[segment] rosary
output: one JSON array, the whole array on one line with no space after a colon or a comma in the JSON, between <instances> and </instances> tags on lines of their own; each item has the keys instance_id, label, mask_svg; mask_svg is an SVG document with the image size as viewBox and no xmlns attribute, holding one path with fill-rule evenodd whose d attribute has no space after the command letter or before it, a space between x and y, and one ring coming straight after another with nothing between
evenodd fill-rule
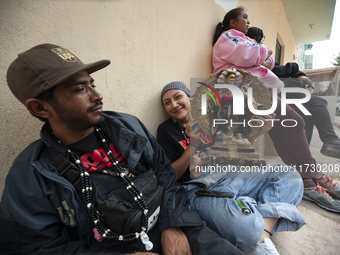
<instances>
[{"instance_id":1,"label":"rosary","mask_svg":"<svg viewBox=\"0 0 340 255\"><path fill-rule=\"evenodd\" d=\"M131 181L131 175L127 169L123 169L112 152L105 138L104 134L99 127L94 127L101 140L106 151L113 166L113 172L111 169L102 171L103 173L121 177L125 184L126 188L137 204L142 211L142 223L141 232L130 233L125 235L118 235L101 223L100 218L100 213L95 209L95 205L93 202L93 185L89 174L80 160L78 155L65 146L72 159L75 163L75 167L80 171L81 182L82 186L82 194L85 200L87 211L95 226L94 232L96 240L101 241L105 238L121 241L133 241L140 237L142 242L145 246L146 251L153 249L153 244L146 233L149 215L144 196L136 185ZM96 232L98 232L102 237L96 237ZM59 140L58 143L62 144Z\"/></svg>"}]
</instances>

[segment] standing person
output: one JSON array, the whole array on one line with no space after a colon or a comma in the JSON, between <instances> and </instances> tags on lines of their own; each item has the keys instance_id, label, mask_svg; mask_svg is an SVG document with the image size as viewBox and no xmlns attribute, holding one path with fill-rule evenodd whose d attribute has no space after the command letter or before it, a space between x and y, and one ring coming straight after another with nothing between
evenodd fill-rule
<instances>
[{"instance_id":1,"label":"standing person","mask_svg":"<svg viewBox=\"0 0 340 255\"><path fill-rule=\"evenodd\" d=\"M15 160L8 174L0 206L0 251L6 254L143 254L177 254L241 254L240 251L205 226L196 212L189 210L185 202L186 196L185 189L176 183L176 175L162 149L143 124L135 117L127 114L114 112L103 112L102 96L98 91L90 74L109 65L110 61L104 60L84 65L76 56L66 49L57 45L43 44L34 47L18 55L8 69L7 80L10 89L20 102L35 116L46 122L41 129L41 138L27 147Z\"/></svg>"},{"instance_id":2,"label":"standing person","mask_svg":"<svg viewBox=\"0 0 340 255\"><path fill-rule=\"evenodd\" d=\"M319 96L312 95L310 100L302 105L313 115L306 115L301 112L301 110L294 105L290 106L305 120L305 128L308 144L310 144L312 137L314 126L318 129L320 139L324 143L320 151L325 156L340 158L340 138L335 134L327 106L327 101ZM312 86L312 81L307 77L305 73L299 70L299 65L294 62L289 62L283 66L278 65L271 57L268 62L265 60L262 64L268 68L284 82L285 86L290 87L298 87L307 88ZM262 29L255 27L250 27L246 35L247 36L253 39L258 43L263 44L264 38L265 38ZM296 93L292 96L299 98L304 97L304 95L300 93Z\"/></svg>"},{"instance_id":3,"label":"standing person","mask_svg":"<svg viewBox=\"0 0 340 255\"><path fill-rule=\"evenodd\" d=\"M304 127L304 119L290 107L286 105L286 116L281 116L281 100L277 96L277 107L275 111L276 117L280 122L286 119L290 119L295 120L296 127L285 127L281 125L274 124L273 128L268 132L270 136L277 152L283 161L288 165L295 166L302 176L304 184L304 198L312 201L323 208L332 211L339 211L339 207L340 203L332 198L340 198L340 185L324 174L318 172L315 159L312 157L306 137ZM212 62L214 69L214 73L218 72L227 68L243 69L249 71L263 81L265 85L271 93L272 88L277 88L279 93L284 84L272 71L262 65L264 60L268 58L268 52L265 46L246 36L250 24L247 13L241 8L235 8L226 14L222 23L217 24L213 42L213 47Z\"/></svg>"},{"instance_id":4,"label":"standing person","mask_svg":"<svg viewBox=\"0 0 340 255\"><path fill-rule=\"evenodd\" d=\"M194 166L201 164L200 158L196 152L201 150L201 134L199 126L191 132L191 127L195 125L196 121L190 119L190 109L191 93L183 82L176 81L166 85L161 92L161 101L170 118L158 126L157 133L157 140L164 149L166 154L172 163L172 167L177 174L177 179L185 188L189 196L191 206L197 211L209 227L247 254L272 255L278 253L270 238L272 232L297 230L306 223L296 207L301 201L303 185L298 173L294 171L277 173L257 173L249 177L241 176L237 173L223 173L217 176L208 176L190 179L190 173L196 174ZM270 125L265 125L252 139L259 136L270 129ZM297 189L295 194L289 193L292 188ZM293 169L287 166L287 170ZM273 116L266 116L267 119Z\"/></svg>"}]
</instances>

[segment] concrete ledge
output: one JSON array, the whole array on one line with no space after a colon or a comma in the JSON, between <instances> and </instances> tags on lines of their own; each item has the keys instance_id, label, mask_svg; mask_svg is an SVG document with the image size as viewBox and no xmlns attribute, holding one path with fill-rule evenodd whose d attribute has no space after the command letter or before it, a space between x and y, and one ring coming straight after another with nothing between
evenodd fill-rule
<instances>
[{"instance_id":1,"label":"concrete ledge","mask_svg":"<svg viewBox=\"0 0 340 255\"><path fill-rule=\"evenodd\" d=\"M294 232L279 232L273 234L272 239L278 251L282 255L308 254L319 255L336 255L340 254L340 244L339 240L340 230L340 214L326 211L311 202L303 200L298 207L298 209L303 216L307 223L307 224L298 231Z\"/></svg>"}]
</instances>

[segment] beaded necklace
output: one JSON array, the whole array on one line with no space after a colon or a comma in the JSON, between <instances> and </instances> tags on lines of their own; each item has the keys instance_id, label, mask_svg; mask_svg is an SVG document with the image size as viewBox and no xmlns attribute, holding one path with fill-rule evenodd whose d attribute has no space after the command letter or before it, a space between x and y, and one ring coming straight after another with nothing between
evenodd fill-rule
<instances>
[{"instance_id":1,"label":"beaded necklace","mask_svg":"<svg viewBox=\"0 0 340 255\"><path fill-rule=\"evenodd\" d=\"M85 201L88 214L95 225L95 228L102 237L105 238L121 241L132 241L140 237L142 242L145 246L146 251L152 250L153 245L145 231L147 231L149 214L145 199L138 187L132 182L131 175L127 170L122 168L116 158L113 154L105 138L104 134L99 127L94 126L95 130L99 136L108 155L111 163L113 164L113 170L103 171L103 173L121 177L125 184L126 188L137 204L142 211L142 223L141 232L130 233L125 235L120 235L112 231L100 222L100 213L96 210L93 198L93 185L89 174L80 160L78 155L72 151L65 145L66 148L72 159L75 163L75 167L80 171L81 182L82 186L82 194ZM57 138L58 143L63 144L58 140Z\"/></svg>"}]
</instances>

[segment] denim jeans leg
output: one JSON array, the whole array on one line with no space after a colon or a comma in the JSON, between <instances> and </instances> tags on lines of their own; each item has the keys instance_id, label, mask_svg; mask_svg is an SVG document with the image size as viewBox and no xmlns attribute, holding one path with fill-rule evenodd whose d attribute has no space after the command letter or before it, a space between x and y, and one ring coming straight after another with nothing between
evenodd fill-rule
<instances>
[{"instance_id":1,"label":"denim jeans leg","mask_svg":"<svg viewBox=\"0 0 340 255\"><path fill-rule=\"evenodd\" d=\"M264 226L264 222L263 218L256 208L256 201L249 198L240 198L243 202L250 210L250 214L245 214L235 200L235 198L214 197L208 196L198 196L191 192L190 191L191 205L201 216L202 220L206 222L207 226L234 245L243 251L248 252L252 252L258 244L263 232ZM227 192L228 187L222 183L211 189L214 191L223 190L223 192Z\"/></svg>"},{"instance_id":2,"label":"denim jeans leg","mask_svg":"<svg viewBox=\"0 0 340 255\"><path fill-rule=\"evenodd\" d=\"M255 173L247 178L239 178L240 174L236 173L228 174L227 178L218 180L212 184L205 187L219 194L226 193L234 193L234 198L217 197L196 195L195 192L199 188L199 184L191 183L188 185L184 185L189 195L190 203L193 209L197 211L209 227L238 248L245 252L251 252L256 248L263 233L264 227L264 217L279 219L274 227L273 231L280 231L297 230L306 223L296 207L301 202L303 187L302 180L298 172L286 165L281 165L285 167L275 166L281 171ZM251 214L244 214L235 200L241 200L250 210Z\"/></svg>"},{"instance_id":3,"label":"denim jeans leg","mask_svg":"<svg viewBox=\"0 0 340 255\"><path fill-rule=\"evenodd\" d=\"M253 198L257 203L256 209L259 211L262 217L273 218L279 218L272 231L276 232L281 231L295 231L302 227L306 223L299 211L296 208L301 201L303 193L303 184L299 173L292 168L286 165L276 165L274 169L281 169L278 171L253 174L251 178L228 178L229 180L228 186L236 191L236 196L247 196ZM285 168L280 168L282 166Z\"/></svg>"}]
</instances>

